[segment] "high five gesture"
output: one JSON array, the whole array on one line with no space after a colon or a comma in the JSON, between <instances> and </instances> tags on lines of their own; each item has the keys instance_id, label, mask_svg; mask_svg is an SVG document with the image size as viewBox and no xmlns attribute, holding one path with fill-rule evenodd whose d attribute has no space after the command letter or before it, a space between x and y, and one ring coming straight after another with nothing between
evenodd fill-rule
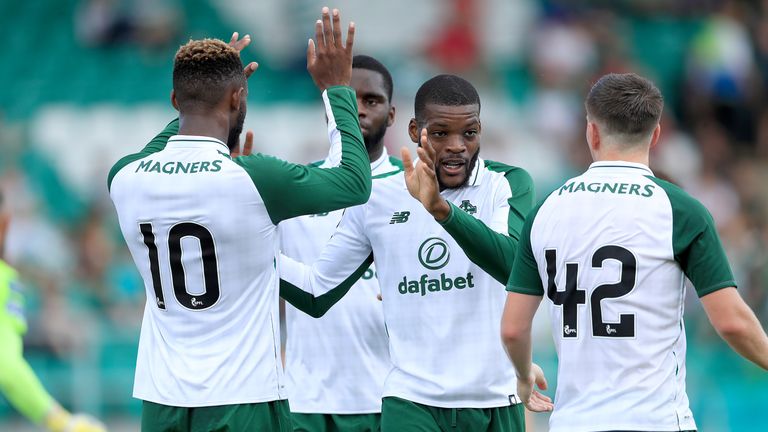
<instances>
[{"instance_id":1,"label":"high five gesture","mask_svg":"<svg viewBox=\"0 0 768 432\"><path fill-rule=\"evenodd\" d=\"M325 6L322 10L321 20L317 20L315 27L315 40L309 39L307 51L307 68L314 82L321 92L330 87L340 85L349 86L352 70L352 49L354 40L355 28L353 21L348 25L346 44L342 43L340 16L338 9L332 11L332 20L330 10Z\"/></svg>"}]
</instances>

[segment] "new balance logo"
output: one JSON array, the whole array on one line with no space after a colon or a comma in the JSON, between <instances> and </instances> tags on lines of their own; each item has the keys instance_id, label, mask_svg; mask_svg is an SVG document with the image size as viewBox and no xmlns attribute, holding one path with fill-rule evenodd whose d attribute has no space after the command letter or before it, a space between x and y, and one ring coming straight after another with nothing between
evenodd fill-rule
<instances>
[{"instance_id":1,"label":"new balance logo","mask_svg":"<svg viewBox=\"0 0 768 432\"><path fill-rule=\"evenodd\" d=\"M477 211L477 207L471 204L470 200L462 200L461 204L459 206L460 209L466 212L471 215L474 215Z\"/></svg>"},{"instance_id":2,"label":"new balance logo","mask_svg":"<svg viewBox=\"0 0 768 432\"><path fill-rule=\"evenodd\" d=\"M402 211L400 212L395 212L392 217L389 224L403 223L407 222L411 213L408 211Z\"/></svg>"}]
</instances>

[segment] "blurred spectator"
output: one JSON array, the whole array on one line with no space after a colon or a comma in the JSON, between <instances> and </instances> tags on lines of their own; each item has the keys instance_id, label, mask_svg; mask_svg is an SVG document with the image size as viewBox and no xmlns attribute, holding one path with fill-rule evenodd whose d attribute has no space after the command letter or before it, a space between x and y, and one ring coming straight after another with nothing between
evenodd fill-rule
<instances>
[{"instance_id":1,"label":"blurred spectator","mask_svg":"<svg viewBox=\"0 0 768 432\"><path fill-rule=\"evenodd\" d=\"M183 16L180 9L174 0L84 0L78 7L75 18L76 34L83 45L98 47L126 43L133 43L149 47L161 47L166 46L176 38L183 24Z\"/></svg>"}]
</instances>

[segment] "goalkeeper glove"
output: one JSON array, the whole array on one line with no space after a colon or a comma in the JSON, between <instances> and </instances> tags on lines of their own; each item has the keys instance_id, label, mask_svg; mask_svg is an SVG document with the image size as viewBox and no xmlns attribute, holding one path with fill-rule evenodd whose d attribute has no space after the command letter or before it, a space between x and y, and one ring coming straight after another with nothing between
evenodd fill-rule
<instances>
[{"instance_id":1,"label":"goalkeeper glove","mask_svg":"<svg viewBox=\"0 0 768 432\"><path fill-rule=\"evenodd\" d=\"M98 420L86 414L72 414L55 403L44 420L44 425L49 432L106 432L105 426Z\"/></svg>"}]
</instances>

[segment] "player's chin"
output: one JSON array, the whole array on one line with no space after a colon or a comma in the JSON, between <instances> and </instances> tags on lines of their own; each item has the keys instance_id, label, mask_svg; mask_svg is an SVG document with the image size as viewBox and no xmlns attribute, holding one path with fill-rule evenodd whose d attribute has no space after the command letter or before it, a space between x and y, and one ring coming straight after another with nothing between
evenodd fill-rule
<instances>
[{"instance_id":1,"label":"player's chin","mask_svg":"<svg viewBox=\"0 0 768 432\"><path fill-rule=\"evenodd\" d=\"M466 172L458 173L450 173L441 168L438 174L438 178L440 185L444 188L457 188L463 186L467 181L468 176Z\"/></svg>"}]
</instances>

